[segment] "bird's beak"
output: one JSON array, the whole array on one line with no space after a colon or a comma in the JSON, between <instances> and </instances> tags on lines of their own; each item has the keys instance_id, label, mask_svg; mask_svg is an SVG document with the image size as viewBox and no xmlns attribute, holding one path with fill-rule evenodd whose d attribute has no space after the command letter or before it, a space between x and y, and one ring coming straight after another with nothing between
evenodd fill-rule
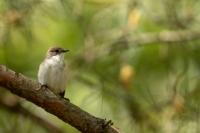
<instances>
[{"instance_id":1,"label":"bird's beak","mask_svg":"<svg viewBox=\"0 0 200 133\"><path fill-rule=\"evenodd\" d=\"M65 53L70 51L71 50L65 49L63 49L62 52Z\"/></svg>"}]
</instances>

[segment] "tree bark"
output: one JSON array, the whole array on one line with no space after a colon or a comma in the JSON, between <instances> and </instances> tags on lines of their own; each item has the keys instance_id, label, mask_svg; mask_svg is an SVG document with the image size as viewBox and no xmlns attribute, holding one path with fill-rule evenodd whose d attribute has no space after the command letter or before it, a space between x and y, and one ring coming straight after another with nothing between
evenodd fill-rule
<instances>
[{"instance_id":1,"label":"tree bark","mask_svg":"<svg viewBox=\"0 0 200 133\"><path fill-rule=\"evenodd\" d=\"M119 133L119 131L115 128L114 127L109 125L104 119L98 118L84 111L77 106L64 99L58 97L52 92L47 88L45 89L41 89L41 85L37 82L28 78L23 75L13 71L9 69L2 65L0 65L0 86L5 88L9 90L13 93L19 96L24 98L29 101L39 106L48 112L56 116L62 120L67 123L84 133Z\"/></svg>"}]
</instances>

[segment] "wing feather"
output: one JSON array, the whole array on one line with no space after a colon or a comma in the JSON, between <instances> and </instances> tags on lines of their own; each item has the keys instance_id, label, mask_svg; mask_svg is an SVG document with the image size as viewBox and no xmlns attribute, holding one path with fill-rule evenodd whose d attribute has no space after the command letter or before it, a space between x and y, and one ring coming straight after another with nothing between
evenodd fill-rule
<instances>
[{"instance_id":1,"label":"wing feather","mask_svg":"<svg viewBox=\"0 0 200 133\"><path fill-rule=\"evenodd\" d=\"M48 78L47 79L50 70L50 66L43 63L41 63L39 67L38 75L38 79L39 83L41 83L43 85L47 85L48 80L47 82Z\"/></svg>"}]
</instances>

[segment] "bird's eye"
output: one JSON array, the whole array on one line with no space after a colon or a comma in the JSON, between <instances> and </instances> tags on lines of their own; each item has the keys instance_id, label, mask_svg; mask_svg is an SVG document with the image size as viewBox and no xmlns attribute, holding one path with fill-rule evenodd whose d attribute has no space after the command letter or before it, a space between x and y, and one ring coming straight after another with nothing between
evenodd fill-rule
<instances>
[{"instance_id":1,"label":"bird's eye","mask_svg":"<svg viewBox=\"0 0 200 133\"><path fill-rule=\"evenodd\" d=\"M60 50L55 50L56 53L60 52L58 51Z\"/></svg>"}]
</instances>

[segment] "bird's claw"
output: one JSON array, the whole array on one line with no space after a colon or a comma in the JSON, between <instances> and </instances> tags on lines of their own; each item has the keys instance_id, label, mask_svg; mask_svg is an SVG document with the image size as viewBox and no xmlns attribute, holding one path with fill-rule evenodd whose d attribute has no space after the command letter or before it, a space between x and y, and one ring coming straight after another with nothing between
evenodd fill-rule
<instances>
[{"instance_id":1,"label":"bird's claw","mask_svg":"<svg viewBox=\"0 0 200 133\"><path fill-rule=\"evenodd\" d=\"M39 86L42 88L40 89L44 88L44 89L48 88L48 86L44 84L44 85Z\"/></svg>"},{"instance_id":2,"label":"bird's claw","mask_svg":"<svg viewBox=\"0 0 200 133\"><path fill-rule=\"evenodd\" d=\"M39 88L35 89L38 90L44 89L48 88L48 86L44 84L40 84Z\"/></svg>"},{"instance_id":3,"label":"bird's claw","mask_svg":"<svg viewBox=\"0 0 200 133\"><path fill-rule=\"evenodd\" d=\"M70 102L70 99L66 98L63 98L68 102Z\"/></svg>"},{"instance_id":4,"label":"bird's claw","mask_svg":"<svg viewBox=\"0 0 200 133\"><path fill-rule=\"evenodd\" d=\"M70 102L69 98L66 98L64 97L65 100L69 102Z\"/></svg>"},{"instance_id":5,"label":"bird's claw","mask_svg":"<svg viewBox=\"0 0 200 133\"><path fill-rule=\"evenodd\" d=\"M64 97L60 97L61 101L63 99L68 102L70 102L70 99Z\"/></svg>"}]
</instances>

